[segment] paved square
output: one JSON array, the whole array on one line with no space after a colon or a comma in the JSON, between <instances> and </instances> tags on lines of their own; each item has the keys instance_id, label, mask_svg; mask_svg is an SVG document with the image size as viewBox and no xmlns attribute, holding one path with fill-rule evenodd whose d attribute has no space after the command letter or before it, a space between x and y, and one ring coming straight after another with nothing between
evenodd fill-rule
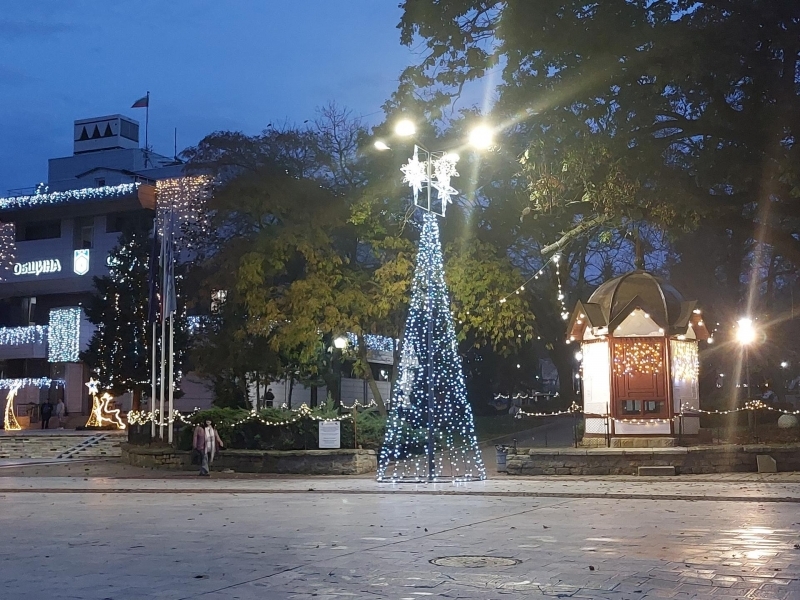
<instances>
[{"instance_id":1,"label":"paved square","mask_svg":"<svg viewBox=\"0 0 800 600\"><path fill-rule=\"evenodd\" d=\"M373 491L320 492L294 490L259 489L258 482L211 482L207 491L187 480L185 490L175 494L168 487L182 487L182 482L129 485L130 489L111 493L101 488L116 485L111 480L79 481L87 490L66 493L49 480L39 493L10 491L7 478L0 494L0 527L4 543L0 552L0 586L2 598L160 599L302 599L381 598L419 600L426 598L503 599L542 597L623 599L658 598L732 598L800 599L800 512L796 502L729 501L558 497L537 498L503 495L394 494L364 481ZM470 568L430 564L437 557L467 555L516 558L514 566Z\"/></svg>"}]
</instances>

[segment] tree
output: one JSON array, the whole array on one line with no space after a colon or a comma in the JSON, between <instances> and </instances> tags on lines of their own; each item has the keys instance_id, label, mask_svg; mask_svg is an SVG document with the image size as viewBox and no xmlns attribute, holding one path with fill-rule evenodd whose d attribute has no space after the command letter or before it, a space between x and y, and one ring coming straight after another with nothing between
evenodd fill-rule
<instances>
[{"instance_id":1,"label":"tree","mask_svg":"<svg viewBox=\"0 0 800 600\"><path fill-rule=\"evenodd\" d=\"M281 356L289 374L309 381L323 379L332 385L331 377L319 371L330 369L330 359L320 355L320 339L331 339L346 332L355 333L357 343L350 355L355 361L355 371L366 379L382 412L386 408L367 361L366 334L399 338L402 334L419 231L411 218L407 188L399 177L400 157L363 150L368 137L366 129L345 111L329 105L307 129L283 131L269 130L247 139L239 134L212 134L186 153L191 165L216 174L218 182L211 206L220 249L210 260L214 286L234 286L248 317L248 332L267 338L271 349ZM467 239L447 253L454 260L463 252L470 269L453 269L453 283L458 303L461 291L484 306L500 300L517 274L508 268L508 260L485 245L488 255L474 254ZM459 316L466 346L493 344L506 349L530 338L529 316L516 298L497 317L467 308ZM472 226L453 212L453 231L468 232ZM512 312L518 315L519 325L509 328Z\"/></svg>"},{"instance_id":2,"label":"tree","mask_svg":"<svg viewBox=\"0 0 800 600\"><path fill-rule=\"evenodd\" d=\"M148 214L126 225L117 245L108 256L109 275L94 278L95 291L85 307L88 320L96 326L86 351L80 357L96 374L102 388L116 396L132 392L134 410L138 410L143 392L149 392L151 388L151 375L152 327L148 320L149 276L149 263L152 246L151 230L153 217ZM176 319L175 336L175 376L178 380L183 365L187 340L185 313L180 293L180 266L177 271L179 308Z\"/></svg>"},{"instance_id":3,"label":"tree","mask_svg":"<svg viewBox=\"0 0 800 600\"><path fill-rule=\"evenodd\" d=\"M404 333L399 385L395 387L384 445L381 450L378 469L378 480L426 479L431 481L440 477L485 479L485 470L477 443L471 407L468 400L447 289L437 219L434 214L426 212L423 217L423 226L412 289L412 296ZM420 458L421 453L426 453L427 461Z\"/></svg>"},{"instance_id":4,"label":"tree","mask_svg":"<svg viewBox=\"0 0 800 600\"><path fill-rule=\"evenodd\" d=\"M600 145L606 147L629 180L641 182L633 217L678 230L696 225L700 219L712 219L718 230L739 230L756 243L771 245L796 266L800 263L800 239L795 235L799 217L792 207L798 194L797 147L800 84L800 6L778 0L691 2L610 0L589 5L571 0L510 0L502 3L467 0L449 2L445 9L435 0L406 1L400 26L402 42L410 45L419 35L428 49L420 64L406 70L391 105L399 107L420 102L413 96L429 90L429 114L436 115L471 82L497 68L503 77L492 116L498 123L509 123L508 136L526 138L529 146L539 139L551 151ZM565 233L587 234L588 225L602 224L602 218L622 218L633 208L627 195L603 213L588 209Z\"/></svg>"}]
</instances>

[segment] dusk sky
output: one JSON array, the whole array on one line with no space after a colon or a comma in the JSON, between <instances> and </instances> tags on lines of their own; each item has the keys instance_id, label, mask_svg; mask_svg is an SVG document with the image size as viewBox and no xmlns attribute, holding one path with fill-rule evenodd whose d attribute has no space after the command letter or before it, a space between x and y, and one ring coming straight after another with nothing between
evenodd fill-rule
<instances>
[{"instance_id":1,"label":"dusk sky","mask_svg":"<svg viewBox=\"0 0 800 600\"><path fill-rule=\"evenodd\" d=\"M0 30L0 197L9 189L33 186L47 177L47 159L72 154L72 122L77 119L120 113L141 121L143 145L145 110L129 108L134 101L151 91L150 143L159 154L173 154L173 128L177 126L179 151L215 130L237 130L258 134L268 123L301 122L314 116L315 108L334 99L373 125L382 119L381 105L394 90L401 70L418 59L413 50L400 45L397 25L401 15L397 0L239 0L222 2L218 0L142 0L123 2L40 0L3 2Z\"/></svg>"}]
</instances>

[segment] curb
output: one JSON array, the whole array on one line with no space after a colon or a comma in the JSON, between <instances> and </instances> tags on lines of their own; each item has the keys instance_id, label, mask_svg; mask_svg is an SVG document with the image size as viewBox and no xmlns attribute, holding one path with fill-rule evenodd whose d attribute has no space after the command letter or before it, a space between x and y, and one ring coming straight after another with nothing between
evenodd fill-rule
<instances>
[{"instance_id":1,"label":"curb","mask_svg":"<svg viewBox=\"0 0 800 600\"><path fill-rule=\"evenodd\" d=\"M503 492L430 490L341 490L309 488L305 490L275 489L271 490L243 489L213 489L191 488L157 489L97 488L9 488L0 490L0 496L8 494L188 494L206 495L211 494L255 495L260 494L320 494L343 495L417 495L450 496L513 497L587 499L643 500L668 501L746 502L751 503L800 503L800 497L782 496L767 497L751 496L729 496L725 497L683 494L665 494L661 495L647 494L559 492Z\"/></svg>"}]
</instances>

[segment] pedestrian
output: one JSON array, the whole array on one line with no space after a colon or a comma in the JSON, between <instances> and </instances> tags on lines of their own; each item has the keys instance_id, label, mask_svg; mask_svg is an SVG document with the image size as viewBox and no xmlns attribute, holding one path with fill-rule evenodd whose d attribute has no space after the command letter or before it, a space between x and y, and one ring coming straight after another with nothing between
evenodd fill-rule
<instances>
[{"instance_id":1,"label":"pedestrian","mask_svg":"<svg viewBox=\"0 0 800 600\"><path fill-rule=\"evenodd\" d=\"M41 429L49 429L49 421L52 416L53 410L53 406L48 399L46 403L41 406L41 423L42 421Z\"/></svg>"},{"instance_id":2,"label":"pedestrian","mask_svg":"<svg viewBox=\"0 0 800 600\"><path fill-rule=\"evenodd\" d=\"M266 392L264 397L266 402L266 407L270 407L269 408L273 407L273 404L275 397L270 387Z\"/></svg>"},{"instance_id":3,"label":"pedestrian","mask_svg":"<svg viewBox=\"0 0 800 600\"><path fill-rule=\"evenodd\" d=\"M55 414L58 420L58 428L63 430L65 425L66 407L63 398L59 397L58 402L55 409Z\"/></svg>"},{"instance_id":4,"label":"pedestrian","mask_svg":"<svg viewBox=\"0 0 800 600\"><path fill-rule=\"evenodd\" d=\"M199 423L194 430L193 443L193 451L199 452L201 464L199 476L209 476L209 466L214 460L217 450L222 448L223 444L211 420L207 419L204 426Z\"/></svg>"}]
</instances>

